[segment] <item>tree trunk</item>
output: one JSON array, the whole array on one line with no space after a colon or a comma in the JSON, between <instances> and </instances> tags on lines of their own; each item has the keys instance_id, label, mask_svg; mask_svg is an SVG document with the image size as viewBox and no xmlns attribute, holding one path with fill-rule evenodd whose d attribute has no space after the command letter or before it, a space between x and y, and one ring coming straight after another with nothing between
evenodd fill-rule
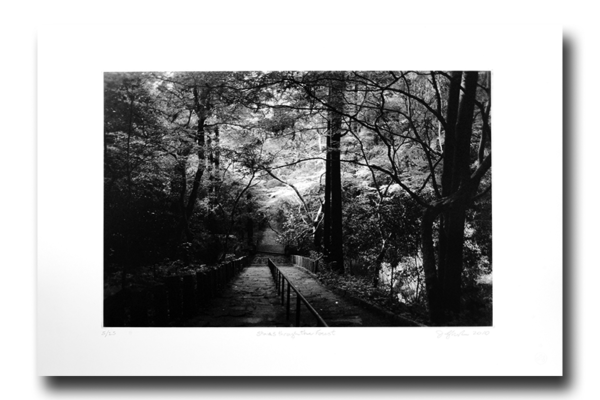
<instances>
[{"instance_id":1,"label":"tree trunk","mask_svg":"<svg viewBox=\"0 0 600 400\"><path fill-rule=\"evenodd\" d=\"M180 242L191 241L193 237L189 228L188 217L186 209L185 197L187 190L187 184L186 163L187 155L186 157L177 161L176 167L176 174L180 175L181 185L179 189L178 206L180 214L180 227L179 231L180 233L178 238Z\"/></svg>"},{"instance_id":2,"label":"tree trunk","mask_svg":"<svg viewBox=\"0 0 600 400\"><path fill-rule=\"evenodd\" d=\"M192 185L192 189L188 198L186 209L186 219L188 222L193 212L205 166L205 131L204 127L207 116L207 110L205 106L206 98L206 93L202 93L202 96L199 95L197 87L194 87L193 90L195 106L195 110L198 117L197 130L195 139L197 146L198 165L197 168Z\"/></svg>"},{"instance_id":3,"label":"tree trunk","mask_svg":"<svg viewBox=\"0 0 600 400\"><path fill-rule=\"evenodd\" d=\"M327 260L329 259L329 255L331 243L331 151L330 120L327 125L328 125L326 141L326 162L325 185L325 193L323 209L324 216L323 227L323 249Z\"/></svg>"},{"instance_id":4,"label":"tree trunk","mask_svg":"<svg viewBox=\"0 0 600 400\"><path fill-rule=\"evenodd\" d=\"M467 206L479 183L480 176L470 177L470 144L472 133L473 114L478 72L453 72L450 85L444 145L444 163L442 177L442 199L426 209L422 219L421 232L425 281L431 321L436 325L444 324L457 317L460 311L461 291L461 276L463 267L464 226ZM437 262L433 240L433 224L439 215L440 223Z\"/></svg>"},{"instance_id":5,"label":"tree trunk","mask_svg":"<svg viewBox=\"0 0 600 400\"><path fill-rule=\"evenodd\" d=\"M214 190L214 152L213 141L211 133L209 129L205 136L206 138L206 171L209 182L208 183L208 193L209 199L212 203L212 197Z\"/></svg>"},{"instance_id":6,"label":"tree trunk","mask_svg":"<svg viewBox=\"0 0 600 400\"><path fill-rule=\"evenodd\" d=\"M219 128L220 127L216 126L214 131L213 150L213 164L212 173L213 173L212 177L214 182L212 189L215 196L217 193L217 188L221 178L220 177L220 137Z\"/></svg>"},{"instance_id":7,"label":"tree trunk","mask_svg":"<svg viewBox=\"0 0 600 400\"><path fill-rule=\"evenodd\" d=\"M453 71L451 74L450 86L448 96L443 158L442 185L442 197L446 197L456 190L452 185L455 168L455 150L456 144L455 131L458 112L459 107L460 91L462 75L462 71ZM446 259L447 237L445 227L446 218L441 218L439 226L438 245L438 254L443 255L438 260L438 265L437 270L441 271L445 270Z\"/></svg>"},{"instance_id":8,"label":"tree trunk","mask_svg":"<svg viewBox=\"0 0 600 400\"><path fill-rule=\"evenodd\" d=\"M127 190L126 205L127 215L131 215L132 201L131 203L132 193L132 179L131 156L131 137L133 133L133 110L134 100L131 96L129 106L129 119L127 137L127 147L126 151L127 157ZM123 266L121 281L122 290L127 287L127 279L128 269L133 260L131 252L132 233L129 228L126 234L126 253L125 262Z\"/></svg>"},{"instance_id":9,"label":"tree trunk","mask_svg":"<svg viewBox=\"0 0 600 400\"><path fill-rule=\"evenodd\" d=\"M443 215L444 220L442 234L445 244L439 257L443 264L441 271L442 287L442 299L450 318L457 316L460 310L461 288L461 276L463 268L464 227L468 198L460 196L457 201L453 201L447 211ZM478 76L478 72L465 72L462 77L462 84L463 90L460 94L457 120L454 132L454 154L452 168L452 193L458 192L462 187L469 185L470 171L470 145L472 133L472 129L475 95Z\"/></svg>"},{"instance_id":10,"label":"tree trunk","mask_svg":"<svg viewBox=\"0 0 600 400\"><path fill-rule=\"evenodd\" d=\"M430 317L431 322L435 325L441 324L443 312L441 301L441 295L440 284L436 267L435 250L433 239L433 224L439 213L434 207L428 207L424 212L421 223L421 236L423 259L423 266L425 278L425 284Z\"/></svg>"},{"instance_id":11,"label":"tree trunk","mask_svg":"<svg viewBox=\"0 0 600 400\"><path fill-rule=\"evenodd\" d=\"M342 129L342 115L344 100L343 93L345 86L344 77L343 73L334 73L334 78L331 83L329 103L332 108L330 111L331 145L331 219L331 232L330 261L334 263L334 269L340 272L344 272L343 242L342 229L342 193L341 174L340 151L340 145Z\"/></svg>"}]
</instances>

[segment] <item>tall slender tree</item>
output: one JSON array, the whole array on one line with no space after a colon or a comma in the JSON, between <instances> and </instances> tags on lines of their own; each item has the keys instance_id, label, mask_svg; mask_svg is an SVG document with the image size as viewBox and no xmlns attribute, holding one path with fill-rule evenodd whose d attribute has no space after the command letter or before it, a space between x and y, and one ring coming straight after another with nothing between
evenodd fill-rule
<instances>
[{"instance_id":1,"label":"tall slender tree","mask_svg":"<svg viewBox=\"0 0 600 400\"><path fill-rule=\"evenodd\" d=\"M332 216L331 207L332 204L331 199L331 153L331 121L328 120L327 124L326 141L325 179L325 192L323 206L323 211L324 215L323 220L323 248L324 248L326 257L329 258L329 254L331 245L331 214Z\"/></svg>"},{"instance_id":2,"label":"tall slender tree","mask_svg":"<svg viewBox=\"0 0 600 400\"><path fill-rule=\"evenodd\" d=\"M337 271L344 271L343 243L342 220L342 187L341 176L340 145L342 134L342 116L344 105L344 99L345 81L343 72L333 72L331 78L329 98L329 117L330 121L329 125L330 145L328 151L330 158L328 175L330 176L331 195L330 204L330 224L331 222L330 235L329 260Z\"/></svg>"}]
</instances>

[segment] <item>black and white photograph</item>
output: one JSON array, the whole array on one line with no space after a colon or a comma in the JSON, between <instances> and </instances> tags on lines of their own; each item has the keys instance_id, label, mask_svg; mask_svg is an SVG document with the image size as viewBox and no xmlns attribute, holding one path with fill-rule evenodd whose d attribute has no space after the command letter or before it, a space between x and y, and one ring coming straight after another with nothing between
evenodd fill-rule
<instances>
[{"instance_id":1,"label":"black and white photograph","mask_svg":"<svg viewBox=\"0 0 600 400\"><path fill-rule=\"evenodd\" d=\"M350 30L331 24L295 26L209 24L50 26L40 30L38 50L38 165L36 315L37 374L47 376L347 377L352 376L559 376L563 373L563 301L561 214L561 31L555 26L488 26L478 31L467 23L450 27L355 23Z\"/></svg>"},{"instance_id":2,"label":"black and white photograph","mask_svg":"<svg viewBox=\"0 0 600 400\"><path fill-rule=\"evenodd\" d=\"M222 71L104 72L104 221L103 244L104 280L103 327L237 328L242 327L493 327L492 230L492 71L386 70L285 71Z\"/></svg>"}]
</instances>

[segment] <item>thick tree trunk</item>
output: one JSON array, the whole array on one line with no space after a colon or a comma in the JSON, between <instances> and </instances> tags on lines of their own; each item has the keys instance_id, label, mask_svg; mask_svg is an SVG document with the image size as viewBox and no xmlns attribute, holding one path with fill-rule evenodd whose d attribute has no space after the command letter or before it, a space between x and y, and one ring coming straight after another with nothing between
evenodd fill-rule
<instances>
[{"instance_id":1,"label":"thick tree trunk","mask_svg":"<svg viewBox=\"0 0 600 400\"><path fill-rule=\"evenodd\" d=\"M330 127L330 122L328 120L328 125L326 141L326 162L325 185L325 193L323 209L324 216L323 227L323 248L327 260L329 259L329 255L331 243L331 139L329 125Z\"/></svg>"},{"instance_id":2,"label":"thick tree trunk","mask_svg":"<svg viewBox=\"0 0 600 400\"><path fill-rule=\"evenodd\" d=\"M465 212L479 185L482 177L491 168L491 156L490 154L464 184L460 187L458 191L428 207L423 214L421 225L421 236L426 289L428 300L431 321L436 325L445 324L460 311L460 290L462 267L462 257L464 242L464 230ZM433 238L433 224L438 217L445 218L446 214L450 216L446 223L446 228L450 227L451 229L440 230L440 234L446 234L446 247L444 253L438 248L438 259L436 260ZM443 257L447 263L440 263ZM440 269L441 265L445 265L445 269ZM448 235L453 232L457 234L452 236Z\"/></svg>"},{"instance_id":3,"label":"thick tree trunk","mask_svg":"<svg viewBox=\"0 0 600 400\"><path fill-rule=\"evenodd\" d=\"M130 215L132 206L132 179L131 156L131 139L133 132L133 110L134 100L131 96L129 106L129 119L127 137L127 147L126 151L127 157L127 190L126 205L127 215ZM127 281L128 269L133 260L131 252L131 243L133 240L130 229L126 234L126 253L125 262L123 266L121 281L122 290L127 287Z\"/></svg>"},{"instance_id":4,"label":"thick tree trunk","mask_svg":"<svg viewBox=\"0 0 600 400\"><path fill-rule=\"evenodd\" d=\"M458 189L453 186L453 176L455 169L455 155L456 141L455 132L458 115L462 75L462 71L453 71L451 74L450 86L448 96L444 143L442 181L442 197L446 197ZM438 263L437 270L441 271L445 271L446 259L445 255L447 250L446 218L442 217L439 224L438 247L438 254L443 256L438 257Z\"/></svg>"},{"instance_id":5,"label":"thick tree trunk","mask_svg":"<svg viewBox=\"0 0 600 400\"><path fill-rule=\"evenodd\" d=\"M319 251L320 247L321 248L323 236L323 229L322 224L318 224L320 225L317 225L314 231L313 244L315 251Z\"/></svg>"},{"instance_id":6,"label":"thick tree trunk","mask_svg":"<svg viewBox=\"0 0 600 400\"><path fill-rule=\"evenodd\" d=\"M448 211L444 213L444 237L446 245L443 253L440 253L439 258L444 260L444 268L440 270L442 286L442 300L444 304L446 313L448 318L456 317L460 311L461 289L461 277L463 266L463 257L464 235L465 213L466 210L465 199L452 205Z\"/></svg>"},{"instance_id":7,"label":"thick tree trunk","mask_svg":"<svg viewBox=\"0 0 600 400\"><path fill-rule=\"evenodd\" d=\"M345 85L343 73L335 73L332 82L330 90L330 104L332 108L330 112L331 126L331 207L331 235L330 260L338 272L344 272L343 242L342 227L342 193L341 174L340 151L340 145L342 129L342 116L341 114L344 102L343 92Z\"/></svg>"},{"instance_id":8,"label":"thick tree trunk","mask_svg":"<svg viewBox=\"0 0 600 400\"><path fill-rule=\"evenodd\" d=\"M444 167L442 175L442 199L427 209L422 217L421 233L425 279L431 321L437 325L444 324L456 317L460 311L461 293L461 278L463 267L464 230L466 211L469 202L481 179L481 175L470 177L470 146L472 131L474 105L478 72L453 72L449 91L444 150ZM440 216L440 223L437 261L433 241L433 223Z\"/></svg>"},{"instance_id":9,"label":"thick tree trunk","mask_svg":"<svg viewBox=\"0 0 600 400\"><path fill-rule=\"evenodd\" d=\"M461 290L461 277L463 266L464 227L467 204L469 198L460 196L458 200L452 202L450 207L443 215L444 223L443 236L445 244L439 257L443 264L441 271L442 287L442 299L450 318L457 316L460 310ZM452 194L461 190L468 191L465 186L469 185L470 171L470 145L472 133L472 129L475 95L478 76L478 72L465 72L462 77L462 90L460 94L457 120L454 132L454 154L452 166Z\"/></svg>"},{"instance_id":10,"label":"thick tree trunk","mask_svg":"<svg viewBox=\"0 0 600 400\"><path fill-rule=\"evenodd\" d=\"M458 188L452 185L453 180L456 142L455 132L459 107L461 81L462 75L462 71L452 71L448 97L444 144L442 183L442 196L445 197L449 195Z\"/></svg>"}]
</instances>

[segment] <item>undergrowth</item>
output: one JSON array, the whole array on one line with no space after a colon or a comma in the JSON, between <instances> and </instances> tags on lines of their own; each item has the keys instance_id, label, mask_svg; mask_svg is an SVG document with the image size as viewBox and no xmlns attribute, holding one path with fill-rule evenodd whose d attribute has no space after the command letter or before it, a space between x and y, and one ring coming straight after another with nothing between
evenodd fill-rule
<instances>
[{"instance_id":1,"label":"undergrowth","mask_svg":"<svg viewBox=\"0 0 600 400\"><path fill-rule=\"evenodd\" d=\"M317 273L318 279L325 285L345 292L345 294L372 303L397 315L402 316L423 324L427 324L428 320L426 310L417 305L408 305L397 300L398 298L390 296L389 289L380 286L376 287L373 286L372 280L362 277L341 274L327 270L322 270Z\"/></svg>"}]
</instances>

